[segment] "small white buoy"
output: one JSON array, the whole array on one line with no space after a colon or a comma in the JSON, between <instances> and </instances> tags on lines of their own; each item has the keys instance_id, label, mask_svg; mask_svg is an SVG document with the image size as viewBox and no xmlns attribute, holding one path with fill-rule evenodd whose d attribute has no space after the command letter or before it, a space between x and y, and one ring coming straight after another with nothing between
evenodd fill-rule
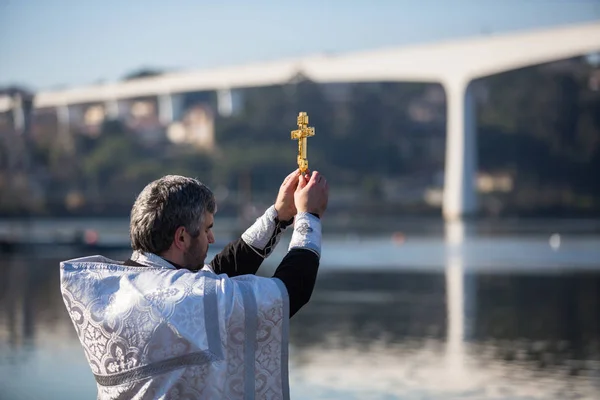
<instances>
[{"instance_id":1,"label":"small white buoy","mask_svg":"<svg viewBox=\"0 0 600 400\"><path fill-rule=\"evenodd\" d=\"M549 243L550 247L555 251L559 249L561 244L561 238L560 234L556 233L550 236Z\"/></svg>"}]
</instances>

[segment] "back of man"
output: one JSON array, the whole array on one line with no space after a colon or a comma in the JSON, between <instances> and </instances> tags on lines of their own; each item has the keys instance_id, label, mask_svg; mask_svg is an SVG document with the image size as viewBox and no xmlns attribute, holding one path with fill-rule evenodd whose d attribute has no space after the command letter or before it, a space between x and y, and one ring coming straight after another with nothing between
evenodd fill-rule
<instances>
[{"instance_id":1,"label":"back of man","mask_svg":"<svg viewBox=\"0 0 600 400\"><path fill-rule=\"evenodd\" d=\"M89 257L62 263L63 296L97 382L100 398L185 398L196 399L287 398L287 344L282 341L287 332L288 316L287 293L280 280L249 275L233 278L218 276L207 269L196 273L188 271L154 267L148 260L141 260L146 266L139 271L102 257ZM78 279L81 274L89 276L87 280Z\"/></svg>"},{"instance_id":2,"label":"back of man","mask_svg":"<svg viewBox=\"0 0 600 400\"><path fill-rule=\"evenodd\" d=\"M316 172L310 178L291 173L283 183L276 201L238 240L232 242L208 264L204 263L209 244L214 241L211 229L216 206L211 192L198 181L181 177L166 177L149 184L136 200L132 212L131 232L134 251L130 259L121 262L98 255L61 262L61 289L65 303L97 383L99 399L131 399L188 398L192 399L289 398L287 349L289 318L308 302L315 283L321 251L321 217L327 205L328 187L325 179ZM270 255L292 219L295 224L288 251L271 278L254 276L264 258Z\"/></svg>"}]
</instances>

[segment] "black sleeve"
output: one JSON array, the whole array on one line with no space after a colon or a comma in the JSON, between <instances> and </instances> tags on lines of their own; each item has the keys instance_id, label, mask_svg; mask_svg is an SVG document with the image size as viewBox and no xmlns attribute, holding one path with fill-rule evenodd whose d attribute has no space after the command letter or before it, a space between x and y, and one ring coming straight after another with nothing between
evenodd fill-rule
<instances>
[{"instance_id":1,"label":"black sleeve","mask_svg":"<svg viewBox=\"0 0 600 400\"><path fill-rule=\"evenodd\" d=\"M209 263L215 273L219 274L223 273L231 277L248 274L255 274L258 270L264 259L260 254L240 238L230 243Z\"/></svg>"},{"instance_id":2,"label":"black sleeve","mask_svg":"<svg viewBox=\"0 0 600 400\"><path fill-rule=\"evenodd\" d=\"M279 238L285 228L293 223L293 218L288 221L281 221L275 218L275 224L273 232L262 249L249 245L240 238L228 244L210 263L211 268L218 274L224 273L231 277L248 274L256 274L264 259L268 257L274 249Z\"/></svg>"},{"instance_id":3,"label":"black sleeve","mask_svg":"<svg viewBox=\"0 0 600 400\"><path fill-rule=\"evenodd\" d=\"M303 306L308 303L312 294L315 284L320 261L318 256L313 252L306 249L291 249L280 263L273 276L280 279L286 287L289 295L290 315L290 319Z\"/></svg>"}]
</instances>

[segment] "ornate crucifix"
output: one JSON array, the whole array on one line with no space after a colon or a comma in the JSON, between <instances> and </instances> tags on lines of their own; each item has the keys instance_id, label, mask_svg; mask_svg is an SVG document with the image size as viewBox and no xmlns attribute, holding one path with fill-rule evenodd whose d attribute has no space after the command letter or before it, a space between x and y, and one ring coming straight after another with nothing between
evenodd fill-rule
<instances>
[{"instance_id":1,"label":"ornate crucifix","mask_svg":"<svg viewBox=\"0 0 600 400\"><path fill-rule=\"evenodd\" d=\"M303 175L307 171L308 167L307 152L307 137L314 136L315 132L314 127L308 127L308 116L306 112L300 112L297 118L297 122L299 129L295 130L291 132L291 140L298 140L298 153L297 160L300 171Z\"/></svg>"}]
</instances>

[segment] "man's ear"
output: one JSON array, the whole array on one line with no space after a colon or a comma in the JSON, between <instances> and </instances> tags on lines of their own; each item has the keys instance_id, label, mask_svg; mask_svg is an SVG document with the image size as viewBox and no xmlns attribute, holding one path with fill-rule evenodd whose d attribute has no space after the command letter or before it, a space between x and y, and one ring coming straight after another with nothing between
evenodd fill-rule
<instances>
[{"instance_id":1,"label":"man's ear","mask_svg":"<svg viewBox=\"0 0 600 400\"><path fill-rule=\"evenodd\" d=\"M184 227L183 226L176 229L173 240L173 244L177 249L184 250L186 249L188 240L186 231Z\"/></svg>"}]
</instances>

